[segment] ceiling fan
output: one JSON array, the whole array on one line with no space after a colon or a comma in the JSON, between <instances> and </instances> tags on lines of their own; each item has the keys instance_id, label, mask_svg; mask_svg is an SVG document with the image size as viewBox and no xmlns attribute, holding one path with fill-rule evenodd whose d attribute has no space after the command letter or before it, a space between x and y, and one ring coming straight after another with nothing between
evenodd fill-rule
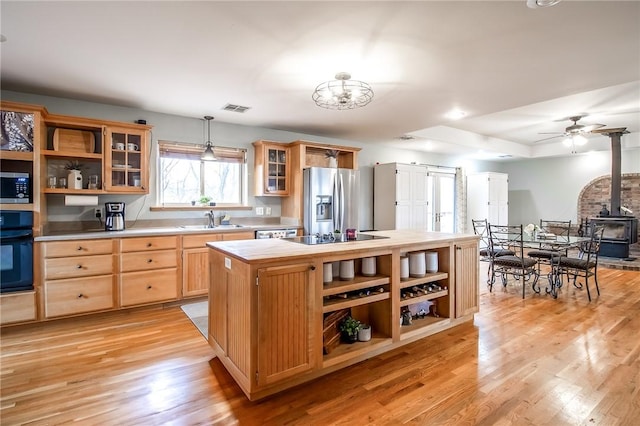
<instances>
[{"instance_id":1,"label":"ceiling fan","mask_svg":"<svg viewBox=\"0 0 640 426\"><path fill-rule=\"evenodd\" d=\"M606 126L603 124L577 124L581 119L587 117L586 113L583 115L577 115L564 118L556 121L564 121L569 120L574 123L566 127L564 132L543 132L538 134L552 134L556 136L553 136L535 141L535 142L539 142L559 137L572 137L585 134L592 133L602 133L598 130Z\"/></svg>"}]
</instances>

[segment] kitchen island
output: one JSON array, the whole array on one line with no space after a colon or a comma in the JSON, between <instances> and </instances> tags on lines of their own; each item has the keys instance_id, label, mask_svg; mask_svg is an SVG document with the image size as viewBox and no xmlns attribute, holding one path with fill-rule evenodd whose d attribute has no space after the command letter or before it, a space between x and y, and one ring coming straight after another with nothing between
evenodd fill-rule
<instances>
[{"instance_id":1,"label":"kitchen island","mask_svg":"<svg viewBox=\"0 0 640 426\"><path fill-rule=\"evenodd\" d=\"M479 304L478 253L478 239L475 235L432 232L416 230L366 232L381 238L361 241L308 245L286 240L273 239L208 243L210 271L208 340L219 359L250 400L256 400L460 324L472 321ZM373 338L364 342L335 344L336 325L330 323L330 318L346 313L371 327ZM401 279L401 256L420 251L437 253L437 271ZM323 264L353 260L355 276L347 281L337 277L323 284ZM375 275L361 273L362 258L375 258L376 270Z\"/></svg>"}]
</instances>

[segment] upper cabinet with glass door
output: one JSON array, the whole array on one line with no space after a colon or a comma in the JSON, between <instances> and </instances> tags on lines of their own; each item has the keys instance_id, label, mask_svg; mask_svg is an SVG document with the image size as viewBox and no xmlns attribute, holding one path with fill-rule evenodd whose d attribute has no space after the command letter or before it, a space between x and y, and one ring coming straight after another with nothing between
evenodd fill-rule
<instances>
[{"instance_id":1,"label":"upper cabinet with glass door","mask_svg":"<svg viewBox=\"0 0 640 426\"><path fill-rule=\"evenodd\" d=\"M124 127L107 126L106 130L105 170L104 189L110 192L135 193L148 193L149 182L148 163L148 130Z\"/></svg>"},{"instance_id":2,"label":"upper cabinet with glass door","mask_svg":"<svg viewBox=\"0 0 640 426\"><path fill-rule=\"evenodd\" d=\"M255 150L255 196L289 196L290 163L289 156L290 150L288 146L280 143L260 140L253 143Z\"/></svg>"}]
</instances>

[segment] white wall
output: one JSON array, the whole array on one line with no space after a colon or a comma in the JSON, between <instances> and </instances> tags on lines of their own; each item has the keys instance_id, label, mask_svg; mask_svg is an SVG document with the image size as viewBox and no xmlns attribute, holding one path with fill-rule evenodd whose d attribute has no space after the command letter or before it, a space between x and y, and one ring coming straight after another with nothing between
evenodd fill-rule
<instances>
[{"instance_id":1,"label":"white wall","mask_svg":"<svg viewBox=\"0 0 640 426\"><path fill-rule=\"evenodd\" d=\"M611 155L610 150L577 155L531 160L511 161L500 164L501 171L509 174L509 220L511 224L528 223L536 223L541 219L570 220L574 223L579 223L580 219L577 215L578 198L581 191L589 182L598 177L611 174ZM622 173L640 173L640 149L635 148L622 151L622 162L621 169Z\"/></svg>"},{"instance_id":2,"label":"white wall","mask_svg":"<svg viewBox=\"0 0 640 426\"><path fill-rule=\"evenodd\" d=\"M260 139L288 142L300 139L362 148L357 158L361 172L360 229L371 229L373 225L372 211L373 201L373 166L377 163L393 162L434 164L453 167L463 165L470 171L489 171L497 167L488 162L470 162L453 157L370 144L265 128L229 124L214 120L211 126L211 139L216 145L243 148L248 149L249 191L248 205L272 207L272 216L280 216L280 197L253 197L253 141ZM203 119L163 114L131 108L23 93L7 91L2 91L2 99L45 106L50 113L128 122L144 118L152 127L152 151L150 175L150 193L146 196L124 195L99 196L99 204L110 201L123 201L127 203L126 212L127 220L144 220L178 218L202 218L203 212L151 212L148 207L156 205L156 149L158 140L165 140L203 144L206 137ZM48 220L53 222L64 221L93 221L93 208L77 207L67 207L62 204L62 197L49 195L48 212ZM231 216L253 216L255 211L230 211Z\"/></svg>"}]
</instances>

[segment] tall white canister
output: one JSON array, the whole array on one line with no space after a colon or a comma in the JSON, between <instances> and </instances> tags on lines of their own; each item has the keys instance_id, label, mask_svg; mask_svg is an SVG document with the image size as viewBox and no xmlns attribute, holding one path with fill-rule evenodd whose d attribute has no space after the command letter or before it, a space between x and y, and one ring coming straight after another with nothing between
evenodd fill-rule
<instances>
[{"instance_id":1,"label":"tall white canister","mask_svg":"<svg viewBox=\"0 0 640 426\"><path fill-rule=\"evenodd\" d=\"M434 273L438 271L438 252L428 251L426 253L425 251L426 261L426 272L430 273Z\"/></svg>"},{"instance_id":2,"label":"tall white canister","mask_svg":"<svg viewBox=\"0 0 640 426\"><path fill-rule=\"evenodd\" d=\"M409 275L412 277L425 277L426 273L425 253L422 251L417 251L409 253Z\"/></svg>"},{"instance_id":3,"label":"tall white canister","mask_svg":"<svg viewBox=\"0 0 640 426\"><path fill-rule=\"evenodd\" d=\"M406 255L400 257L400 277L401 281L408 280L409 278L409 259Z\"/></svg>"},{"instance_id":4,"label":"tall white canister","mask_svg":"<svg viewBox=\"0 0 640 426\"><path fill-rule=\"evenodd\" d=\"M331 283L333 280L333 267L332 263L324 263L323 266L323 283Z\"/></svg>"},{"instance_id":5,"label":"tall white canister","mask_svg":"<svg viewBox=\"0 0 640 426\"><path fill-rule=\"evenodd\" d=\"M374 257L367 257L362 259L361 264L361 274L364 276L371 277L376 275L376 258Z\"/></svg>"}]
</instances>

